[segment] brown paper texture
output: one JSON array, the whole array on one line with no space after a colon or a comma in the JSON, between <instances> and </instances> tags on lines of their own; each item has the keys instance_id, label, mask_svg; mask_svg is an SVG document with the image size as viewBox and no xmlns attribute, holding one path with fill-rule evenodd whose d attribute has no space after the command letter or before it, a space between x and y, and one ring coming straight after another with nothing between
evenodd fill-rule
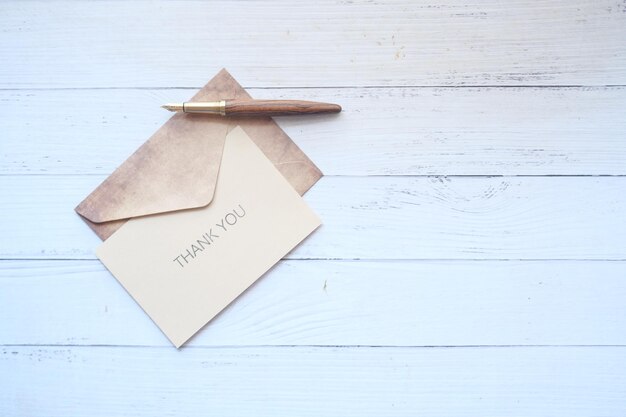
<instances>
[{"instance_id":1,"label":"brown paper texture","mask_svg":"<svg viewBox=\"0 0 626 417\"><path fill-rule=\"evenodd\" d=\"M212 200L220 167L225 135L236 126L241 126L254 142L301 196L322 176L321 172L278 125L270 117L227 117L198 114L178 114L174 115L76 207L76 211L103 241L107 239L130 218L205 206ZM247 99L252 98L225 69L220 72L192 97L189 101L215 101L227 99Z\"/></svg>"}]
</instances>

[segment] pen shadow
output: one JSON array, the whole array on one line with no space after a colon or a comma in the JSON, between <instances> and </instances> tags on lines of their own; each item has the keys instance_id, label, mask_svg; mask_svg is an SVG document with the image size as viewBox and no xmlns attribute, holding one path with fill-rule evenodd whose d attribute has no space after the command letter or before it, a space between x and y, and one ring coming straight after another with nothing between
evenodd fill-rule
<instances>
[{"instance_id":1,"label":"pen shadow","mask_svg":"<svg viewBox=\"0 0 626 417\"><path fill-rule=\"evenodd\" d=\"M304 115L276 116L275 115L274 119L277 123L282 126L295 126L315 124L319 123L335 121L340 118L342 113L339 113L316 114Z\"/></svg>"},{"instance_id":2,"label":"pen shadow","mask_svg":"<svg viewBox=\"0 0 626 417\"><path fill-rule=\"evenodd\" d=\"M324 123L329 123L338 120L341 116L342 113L324 113L320 114L300 115L275 116L271 118L278 124L281 129L304 129L308 126ZM253 119L256 117L250 116L236 116L226 117L218 115L197 114L190 113L180 116L193 119L210 120L217 122L222 122L227 121L230 126L238 125L242 121ZM297 142L296 138L292 137L293 133L287 132L294 141Z\"/></svg>"}]
</instances>

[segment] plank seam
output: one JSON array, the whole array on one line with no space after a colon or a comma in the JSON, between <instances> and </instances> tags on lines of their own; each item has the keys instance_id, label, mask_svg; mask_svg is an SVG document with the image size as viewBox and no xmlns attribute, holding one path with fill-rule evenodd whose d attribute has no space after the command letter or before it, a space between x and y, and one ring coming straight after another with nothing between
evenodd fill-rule
<instances>
[{"instance_id":1,"label":"plank seam","mask_svg":"<svg viewBox=\"0 0 626 417\"><path fill-rule=\"evenodd\" d=\"M347 263L352 262L370 262L374 263L413 262L626 262L626 258L611 258L607 259L589 258L326 258L321 257L317 258L283 258L280 262L303 262L343 262ZM60 262L64 261L69 262L101 262L95 258L22 258L0 257L0 262L19 262L23 261L32 262Z\"/></svg>"},{"instance_id":2,"label":"plank seam","mask_svg":"<svg viewBox=\"0 0 626 417\"><path fill-rule=\"evenodd\" d=\"M626 174L380 174L364 175L342 174L325 174L322 178L436 178L474 178L478 179L501 178L619 178L626 177ZM32 173L26 172L21 173L0 173L0 177L96 177L98 176L103 177L108 175L105 173L46 173L36 172Z\"/></svg>"},{"instance_id":3,"label":"plank seam","mask_svg":"<svg viewBox=\"0 0 626 417\"><path fill-rule=\"evenodd\" d=\"M626 345L618 344L609 344L605 345L595 344L539 344L523 345L519 344L505 345L314 345L302 345L286 344L266 345L233 345L185 346L181 349L233 349L266 348L270 349L279 348L308 348L331 349L376 349L380 348L385 349L389 348L398 349L473 349L496 348L502 349L521 348L525 349L528 348L626 348ZM51 347L56 348L60 347L77 348L143 348L170 349L174 346L164 345L132 345L82 344L0 344L1 348L40 347Z\"/></svg>"},{"instance_id":4,"label":"plank seam","mask_svg":"<svg viewBox=\"0 0 626 417\"><path fill-rule=\"evenodd\" d=\"M549 88L553 89L564 88L596 88L600 89L605 88L625 88L626 84L548 84L544 85L538 84L510 84L500 85L494 84L478 85L473 84L469 85L378 85L356 86L244 86L245 89L258 90L279 90L302 89L324 89L328 90L363 89L456 89L501 88L505 89L518 88ZM5 91L65 91L88 90L199 90L202 86L176 86L172 87L164 86L131 87L120 87L111 86L107 87L18 87L14 88L8 87L0 88L0 92Z\"/></svg>"}]
</instances>

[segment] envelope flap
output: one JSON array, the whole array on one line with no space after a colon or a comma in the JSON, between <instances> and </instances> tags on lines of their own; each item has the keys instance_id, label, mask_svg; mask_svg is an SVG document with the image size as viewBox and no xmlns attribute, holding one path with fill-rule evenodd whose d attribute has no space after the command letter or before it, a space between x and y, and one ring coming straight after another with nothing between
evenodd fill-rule
<instances>
[{"instance_id":1,"label":"envelope flap","mask_svg":"<svg viewBox=\"0 0 626 417\"><path fill-rule=\"evenodd\" d=\"M98 223L177 210L204 206L210 203L214 194L224 143L230 124L228 120L219 116L176 114L169 120L147 141L104 181L83 201L76 207L76 211L91 222ZM227 71L223 70L208 83L189 101L211 101L226 98L248 98L249 96Z\"/></svg>"},{"instance_id":2,"label":"envelope flap","mask_svg":"<svg viewBox=\"0 0 626 417\"><path fill-rule=\"evenodd\" d=\"M270 117L228 117L186 114L176 114L166 123L82 202L75 209L95 233L103 240L108 238L130 218L204 206L211 202L215 190L225 138L228 132L237 126L241 126L255 143L299 194L304 194L323 174L281 128ZM250 96L226 70L222 70L189 101L213 101L221 99L250 99Z\"/></svg>"}]
</instances>

